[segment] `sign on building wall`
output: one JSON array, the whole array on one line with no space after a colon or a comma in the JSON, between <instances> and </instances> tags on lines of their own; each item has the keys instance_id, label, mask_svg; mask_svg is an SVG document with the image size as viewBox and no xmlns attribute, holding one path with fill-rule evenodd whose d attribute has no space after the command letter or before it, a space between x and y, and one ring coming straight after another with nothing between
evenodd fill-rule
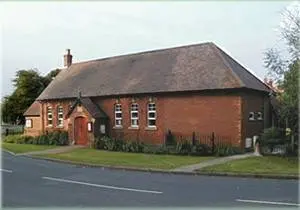
<instances>
[{"instance_id":1,"label":"sign on building wall","mask_svg":"<svg viewBox=\"0 0 300 210\"><path fill-rule=\"evenodd\" d=\"M245 148L250 148L252 145L252 138L246 138L245 143Z\"/></svg>"},{"instance_id":2,"label":"sign on building wall","mask_svg":"<svg viewBox=\"0 0 300 210\"><path fill-rule=\"evenodd\" d=\"M101 134L105 134L105 125L100 125L100 130Z\"/></svg>"}]
</instances>

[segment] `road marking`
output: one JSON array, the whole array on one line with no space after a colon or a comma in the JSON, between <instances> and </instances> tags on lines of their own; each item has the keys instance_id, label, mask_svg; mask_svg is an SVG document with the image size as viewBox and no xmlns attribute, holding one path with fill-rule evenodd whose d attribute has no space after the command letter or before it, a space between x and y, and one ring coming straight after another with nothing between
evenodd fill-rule
<instances>
[{"instance_id":1,"label":"road marking","mask_svg":"<svg viewBox=\"0 0 300 210\"><path fill-rule=\"evenodd\" d=\"M11 173L12 173L12 170L0 169L0 171Z\"/></svg>"},{"instance_id":2,"label":"road marking","mask_svg":"<svg viewBox=\"0 0 300 210\"><path fill-rule=\"evenodd\" d=\"M95 187L111 189L120 190L131 191L136 192L149 193L158 194L162 194L163 192L158 191L144 190L140 189L136 189L130 188L120 187L105 185L96 184L84 182L75 181L71 180L57 178L47 177L43 177L41 178L54 181L63 182L77 184L91 186Z\"/></svg>"},{"instance_id":3,"label":"road marking","mask_svg":"<svg viewBox=\"0 0 300 210\"><path fill-rule=\"evenodd\" d=\"M239 202L254 203L266 204L279 205L294 206L300 206L300 204L294 203L279 202L267 201L251 200L237 199L235 200Z\"/></svg>"}]
</instances>

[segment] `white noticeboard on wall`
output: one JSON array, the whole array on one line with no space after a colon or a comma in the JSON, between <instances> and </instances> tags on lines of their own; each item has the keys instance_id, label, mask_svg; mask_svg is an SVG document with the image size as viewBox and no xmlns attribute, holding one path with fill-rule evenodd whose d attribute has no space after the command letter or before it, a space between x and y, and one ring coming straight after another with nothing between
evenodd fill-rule
<instances>
[{"instance_id":1,"label":"white noticeboard on wall","mask_svg":"<svg viewBox=\"0 0 300 210\"><path fill-rule=\"evenodd\" d=\"M245 148L250 148L252 145L252 138L246 138L245 143Z\"/></svg>"},{"instance_id":2,"label":"white noticeboard on wall","mask_svg":"<svg viewBox=\"0 0 300 210\"><path fill-rule=\"evenodd\" d=\"M105 134L105 125L100 125L100 130L101 134Z\"/></svg>"}]
</instances>

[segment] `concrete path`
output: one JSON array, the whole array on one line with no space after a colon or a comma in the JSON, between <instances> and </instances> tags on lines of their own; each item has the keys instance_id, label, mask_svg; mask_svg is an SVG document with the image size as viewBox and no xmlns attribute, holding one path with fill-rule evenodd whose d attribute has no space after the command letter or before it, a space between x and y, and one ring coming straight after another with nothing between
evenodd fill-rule
<instances>
[{"instance_id":1,"label":"concrete path","mask_svg":"<svg viewBox=\"0 0 300 210\"><path fill-rule=\"evenodd\" d=\"M77 148L83 148L87 146L79 145L71 145L69 146L64 146L56 148L45 150L40 151L36 151L24 153L16 154L16 156L28 155L45 154L54 154L66 152L73 150Z\"/></svg>"},{"instance_id":2,"label":"concrete path","mask_svg":"<svg viewBox=\"0 0 300 210\"><path fill-rule=\"evenodd\" d=\"M205 167L220 164L225 163L230 161L233 160L241 159L249 157L256 156L256 154L254 153L248 153L246 154L236 155L232 156L224 157L211 160L206 161L196 164L184 166L174 169L173 170L173 171L188 172L192 172L196 170L198 170Z\"/></svg>"}]
</instances>

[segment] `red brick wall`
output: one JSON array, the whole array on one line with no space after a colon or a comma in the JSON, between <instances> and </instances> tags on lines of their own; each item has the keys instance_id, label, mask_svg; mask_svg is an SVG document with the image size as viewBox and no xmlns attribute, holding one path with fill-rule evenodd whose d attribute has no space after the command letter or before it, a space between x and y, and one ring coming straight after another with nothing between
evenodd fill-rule
<instances>
[{"instance_id":1,"label":"red brick wall","mask_svg":"<svg viewBox=\"0 0 300 210\"><path fill-rule=\"evenodd\" d=\"M244 140L246 136L250 136L259 133L263 127L263 121L259 122L248 122L248 114L250 110L255 111L262 111L264 96L252 92L250 93L215 93L210 95L197 93L191 94L179 94L157 95L153 97L153 101L156 103L157 121L156 120L157 129L152 130L147 127L147 105L149 102L149 96L142 95L134 97L135 102L139 104L139 129L131 128L130 115L130 107L133 97L123 97L106 98L100 97L92 98L93 101L98 104L109 117L109 125L107 129L109 134L114 136L121 135L126 139L134 141L139 140L147 143L160 144L164 143L165 134L169 128L173 132L180 133L184 135L191 136L194 131L205 135L213 133L218 136L226 137L226 140L230 139L233 144L244 147ZM64 111L64 117L67 113L71 102L70 100L62 100L60 101L53 101L43 102L41 106L44 116L42 121L45 130L51 131L56 130L69 130L70 134L73 132L68 128L72 126L72 120L69 121L65 119L63 128L57 128L57 109L58 103L63 105ZM117 99L122 105L122 128L114 128L114 105ZM47 120L46 109L49 104L53 107L53 127L47 127ZM91 141L94 138L89 137ZM94 129L100 129L95 127Z\"/></svg>"},{"instance_id":2,"label":"red brick wall","mask_svg":"<svg viewBox=\"0 0 300 210\"><path fill-rule=\"evenodd\" d=\"M153 98L153 100L156 104L156 110L158 118L156 122L157 129L154 130L147 128L147 105L149 101L149 96L139 96L141 97L136 97L135 101L139 106L139 129L131 128L130 108L132 101L132 97L124 97L119 99L119 103L122 104L122 121L123 127L122 129L114 128L114 107L117 98L108 99L108 98L104 99L98 98L93 101L96 103L98 103L105 113L109 116L110 122L110 126L109 133L115 136L124 134L125 139L130 139L134 141L139 140L148 143L161 144L164 137L164 131L163 122L161 119L163 115L163 100L157 98Z\"/></svg>"},{"instance_id":3,"label":"red brick wall","mask_svg":"<svg viewBox=\"0 0 300 210\"><path fill-rule=\"evenodd\" d=\"M232 95L217 95L213 96L201 95L183 95L181 96L164 98L164 109L163 122L165 129L169 129L174 132L179 132L185 135L192 135L192 132L198 132L202 135L206 135L214 132L216 136L222 136L226 140L236 145L240 145L241 133L241 122L240 124L241 116L241 100L240 96Z\"/></svg>"},{"instance_id":4,"label":"red brick wall","mask_svg":"<svg viewBox=\"0 0 300 210\"><path fill-rule=\"evenodd\" d=\"M213 131L217 135L226 137L231 140L235 144L240 144L241 134L241 97L233 95L208 96L202 95L181 94L176 96L157 96L153 98L156 103L157 119L157 130L149 130L147 127L147 104L149 100L149 96L138 97L135 102L139 104L139 129L130 129L130 108L132 97L119 98L122 105L123 123L123 128L119 129L111 128L110 132L114 134L117 132L123 132L128 138L135 139L138 135L141 141L158 144L164 143L165 132L169 129L174 132L178 132L182 134L191 136L193 131L202 133L203 134L211 134ZM116 103L116 99L103 99L99 98L95 100L109 116L112 127L114 124L114 104Z\"/></svg>"},{"instance_id":5,"label":"red brick wall","mask_svg":"<svg viewBox=\"0 0 300 210\"><path fill-rule=\"evenodd\" d=\"M26 121L28 119L32 120L32 126L31 128L27 128L26 125L24 129L24 134L26 135L33 136L37 136L41 134L41 120L40 116L27 116L25 117Z\"/></svg>"},{"instance_id":6,"label":"red brick wall","mask_svg":"<svg viewBox=\"0 0 300 210\"><path fill-rule=\"evenodd\" d=\"M43 131L47 131L51 132L57 130L68 130L68 122L65 118L63 122L63 127L58 127L57 110L58 106L61 105L63 106L63 113L64 119L69 109L72 102L68 100L59 100L57 101L45 101L41 103L41 107L42 111L41 112L43 116L42 117L42 121ZM47 107L50 106L52 107L52 115L53 121L52 126L48 126L47 121Z\"/></svg>"}]
</instances>

